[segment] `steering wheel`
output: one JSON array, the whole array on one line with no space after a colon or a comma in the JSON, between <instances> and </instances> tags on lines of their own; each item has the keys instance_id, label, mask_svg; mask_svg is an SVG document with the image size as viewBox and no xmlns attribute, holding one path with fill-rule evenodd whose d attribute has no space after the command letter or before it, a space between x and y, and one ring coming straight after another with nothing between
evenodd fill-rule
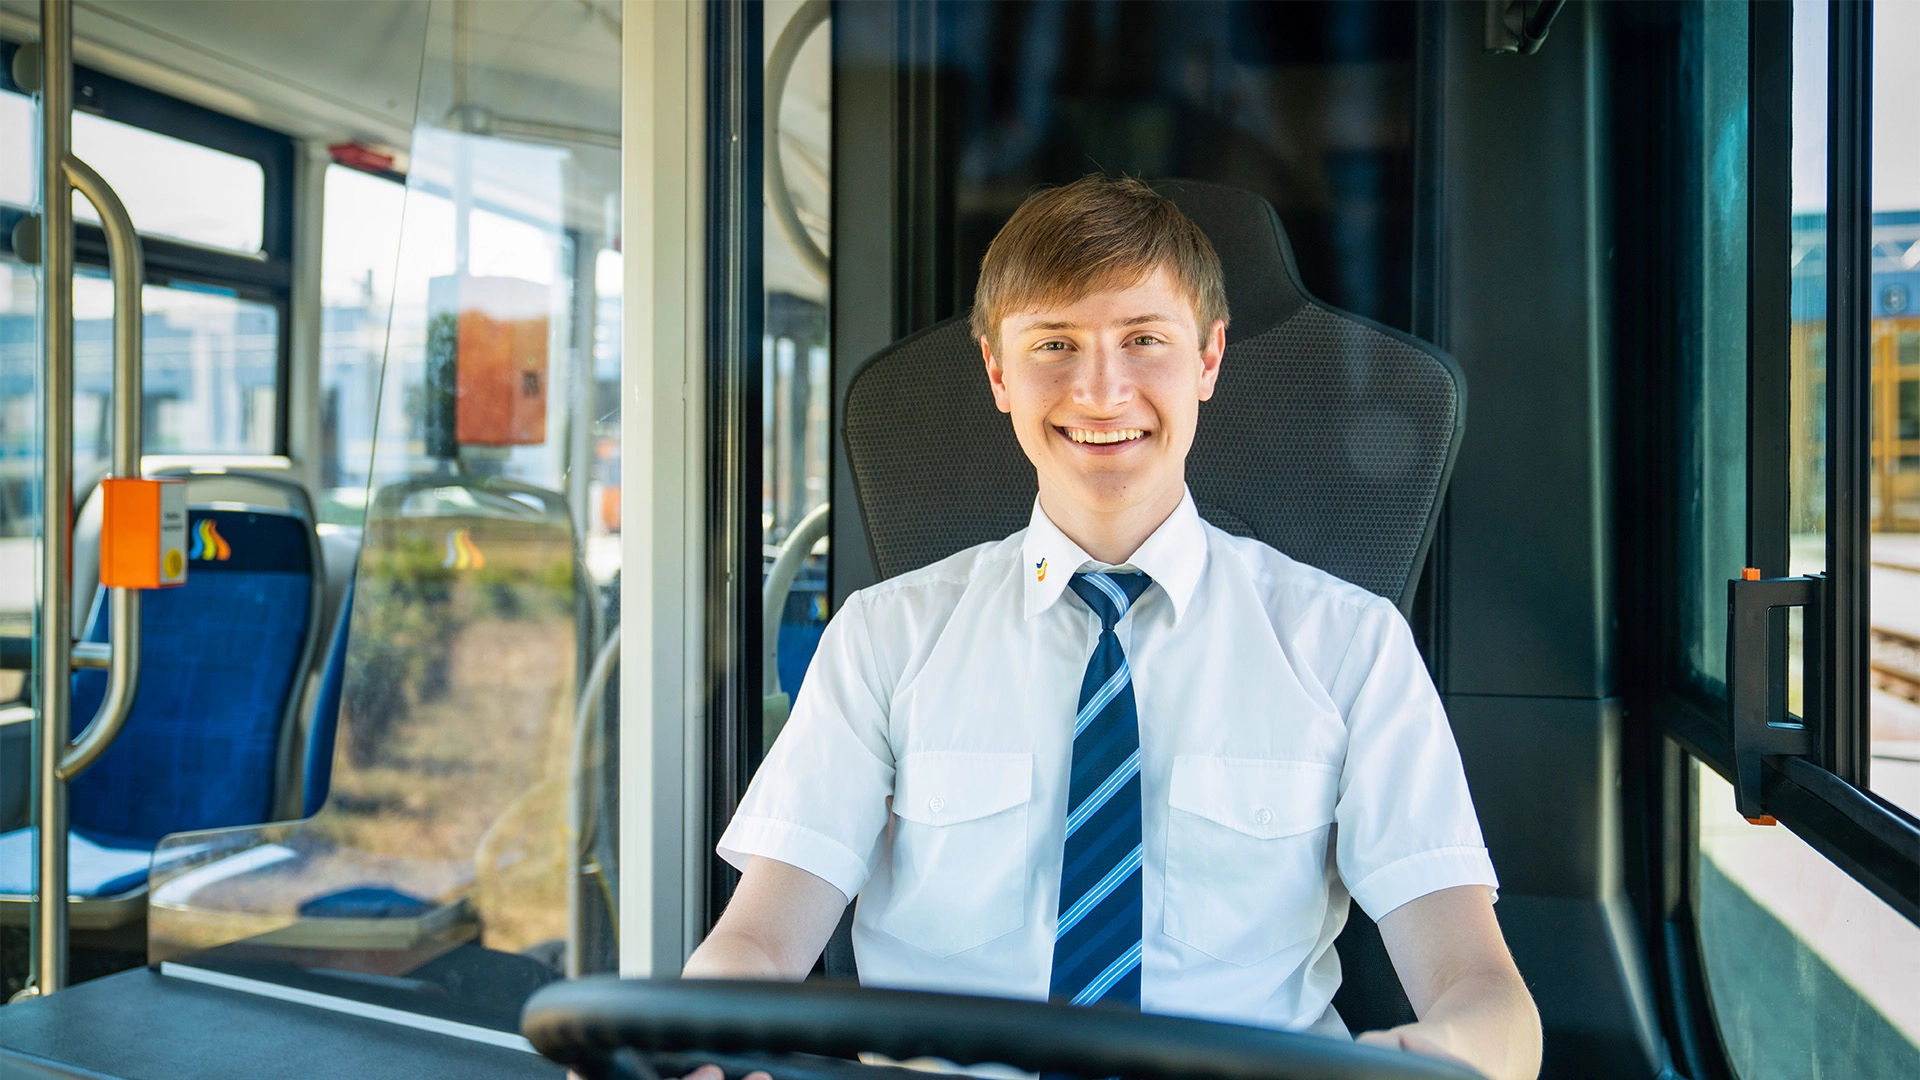
<instances>
[{"instance_id":1,"label":"steering wheel","mask_svg":"<svg viewBox=\"0 0 1920 1080\"><path fill-rule=\"evenodd\" d=\"M1130 1080L1475 1080L1476 1073L1434 1059L1320 1036L1105 1008L911 991L868 989L828 982L784 983L708 980L622 980L607 976L551 984L532 995L522 1016L522 1031L540 1052L591 1080L677 1076L698 1063L717 1063L732 1078L750 1069L767 1069L779 1080L885 1080L907 1076L907 1070L866 1067L847 1060L866 1050L898 1059L932 1056L968 1065L995 1061L1031 1071L1063 1071L1090 1078L1122 1076Z\"/></svg>"}]
</instances>

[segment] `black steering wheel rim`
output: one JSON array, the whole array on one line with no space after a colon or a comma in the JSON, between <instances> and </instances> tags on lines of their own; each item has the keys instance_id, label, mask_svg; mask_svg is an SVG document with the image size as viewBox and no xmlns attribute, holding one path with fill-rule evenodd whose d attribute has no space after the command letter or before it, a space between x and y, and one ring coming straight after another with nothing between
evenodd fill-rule
<instances>
[{"instance_id":1,"label":"black steering wheel rim","mask_svg":"<svg viewBox=\"0 0 1920 1080\"><path fill-rule=\"evenodd\" d=\"M912 991L867 989L841 983L792 983L593 977L548 985L530 998L522 1017L522 1032L546 1057L590 1075L603 1073L609 1056L626 1047L648 1052L793 1053L849 1058L867 1050L898 1059L932 1056L968 1065L995 1061L1035 1072L1061 1071L1088 1077L1124 1076L1130 1080L1472 1080L1477 1074L1438 1060L1320 1036L1104 1008Z\"/></svg>"}]
</instances>

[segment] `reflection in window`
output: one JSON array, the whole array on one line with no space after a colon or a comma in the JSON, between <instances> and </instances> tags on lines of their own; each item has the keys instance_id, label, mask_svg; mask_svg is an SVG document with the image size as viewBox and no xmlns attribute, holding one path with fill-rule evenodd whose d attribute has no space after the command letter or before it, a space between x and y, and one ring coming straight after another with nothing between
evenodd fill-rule
<instances>
[{"instance_id":1,"label":"reflection in window","mask_svg":"<svg viewBox=\"0 0 1920 1080\"><path fill-rule=\"evenodd\" d=\"M1740 1080L1798 1080L1805 1077L1898 1078L1920 1075L1920 927L1916 927L1784 827L1751 825L1735 813L1732 787L1705 766L1698 766L1698 926L1708 989L1729 1061Z\"/></svg>"},{"instance_id":2,"label":"reflection in window","mask_svg":"<svg viewBox=\"0 0 1920 1080\"><path fill-rule=\"evenodd\" d=\"M1920 812L1920 467L1920 377L1920 311L1913 310L1914 293L1920 290L1920 126L1908 106L1920 90L1920 71L1914 71L1909 59L1920 46L1920 7L1883 3L1874 11L1873 118L1872 384L1871 505L1871 755L1868 783L1881 795L1913 812Z\"/></svg>"},{"instance_id":3,"label":"reflection in window","mask_svg":"<svg viewBox=\"0 0 1920 1080\"><path fill-rule=\"evenodd\" d=\"M1743 5L1719 4L1702 7L1699 156L1692 169L1702 208L1696 241L1684 252L1698 282L1698 297L1686 319L1695 330L1682 339L1680 384L1682 425L1678 482L1682 490L1681 625L1689 676L1712 691L1724 681L1726 581L1738 575L1745 561L1747 202L1747 12Z\"/></svg>"}]
</instances>

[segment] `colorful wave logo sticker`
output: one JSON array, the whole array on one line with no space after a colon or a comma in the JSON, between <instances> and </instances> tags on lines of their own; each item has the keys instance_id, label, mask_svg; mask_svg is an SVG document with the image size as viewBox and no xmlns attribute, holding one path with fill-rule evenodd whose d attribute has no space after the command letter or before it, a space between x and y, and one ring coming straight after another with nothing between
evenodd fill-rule
<instances>
[{"instance_id":1,"label":"colorful wave logo sticker","mask_svg":"<svg viewBox=\"0 0 1920 1080\"><path fill-rule=\"evenodd\" d=\"M483 568L486 563L485 556L473 541L468 528L461 528L449 531L446 538L446 554L442 567L460 570L475 570Z\"/></svg>"},{"instance_id":2,"label":"colorful wave logo sticker","mask_svg":"<svg viewBox=\"0 0 1920 1080\"><path fill-rule=\"evenodd\" d=\"M1047 571L1047 560L1044 558L1036 564L1036 580L1039 582L1044 582Z\"/></svg>"},{"instance_id":3,"label":"colorful wave logo sticker","mask_svg":"<svg viewBox=\"0 0 1920 1080\"><path fill-rule=\"evenodd\" d=\"M227 540L220 535L212 519L202 519L194 531L194 539L189 555L191 560L214 561L225 561L231 558L231 548Z\"/></svg>"}]
</instances>

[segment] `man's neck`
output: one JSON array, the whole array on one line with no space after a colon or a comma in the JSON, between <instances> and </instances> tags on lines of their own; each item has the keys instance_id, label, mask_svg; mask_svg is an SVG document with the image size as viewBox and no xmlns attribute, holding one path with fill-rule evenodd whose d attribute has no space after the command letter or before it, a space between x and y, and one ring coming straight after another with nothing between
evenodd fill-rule
<instances>
[{"instance_id":1,"label":"man's neck","mask_svg":"<svg viewBox=\"0 0 1920 1080\"><path fill-rule=\"evenodd\" d=\"M1095 560L1111 565L1126 563L1145 542L1179 507L1185 496L1185 483L1175 484L1154 498L1112 513L1092 511L1042 483L1039 496L1041 508L1056 527Z\"/></svg>"}]
</instances>

